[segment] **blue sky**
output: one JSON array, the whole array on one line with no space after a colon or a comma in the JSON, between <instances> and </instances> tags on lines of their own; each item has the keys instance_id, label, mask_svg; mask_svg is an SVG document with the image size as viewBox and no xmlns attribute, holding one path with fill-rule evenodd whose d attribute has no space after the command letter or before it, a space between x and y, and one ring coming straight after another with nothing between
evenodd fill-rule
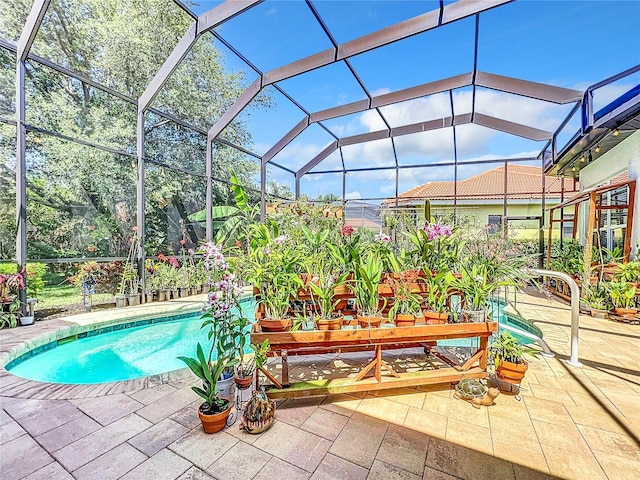
<instances>
[{"instance_id":1,"label":"blue sky","mask_svg":"<svg viewBox=\"0 0 640 480\"><path fill-rule=\"evenodd\" d=\"M579 90L640 63L640 1L538 1L524 0L495 8L480 15L478 70ZM371 96L391 92L473 70L475 17L470 17L349 59ZM216 31L264 72L332 47L330 42L303 1L266 1L217 28ZM438 1L315 1L314 5L339 44L438 8ZM341 62L280 82L279 86L311 113L367 98L345 64ZM482 88L476 89L476 111L549 131L555 130L572 105L556 105ZM537 155L545 145L475 125L456 127L458 161ZM273 88L267 89L276 104L270 110L254 110L244 116L254 137L252 150L261 155L304 117L304 113ZM452 128L395 138L399 164L406 165L453 161ZM444 93L381 108L381 112L392 127L450 116L450 94ZM321 126L312 125L273 160L295 171L334 140ZM395 171L348 173L346 190L348 198L377 198L395 195ZM391 140L386 139L347 147L342 151L347 168L394 165ZM323 125L340 138L386 128L382 120L374 110L325 121ZM399 192L429 181L453 180L453 168L401 169ZM310 175L301 182L301 191L313 197L323 193L342 194L342 174ZM595 103L598 108L640 82L640 75L636 74L596 92ZM470 113L472 88L464 88L453 91L455 114ZM257 76L221 44L227 69L245 71L248 86ZM268 177L293 188L293 176L271 166ZM321 172L341 167L338 151L314 169ZM498 165L459 167L459 180ZM212 8L222 2L198 2L197 14ZM565 133L566 139L577 127L577 116Z\"/></svg>"}]
</instances>

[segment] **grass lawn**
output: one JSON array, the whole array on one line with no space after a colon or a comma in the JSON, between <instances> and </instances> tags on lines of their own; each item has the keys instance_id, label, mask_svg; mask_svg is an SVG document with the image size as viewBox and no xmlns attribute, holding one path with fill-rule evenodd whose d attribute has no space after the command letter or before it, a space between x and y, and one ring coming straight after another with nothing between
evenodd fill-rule
<instances>
[{"instance_id":1,"label":"grass lawn","mask_svg":"<svg viewBox=\"0 0 640 480\"><path fill-rule=\"evenodd\" d=\"M72 285L56 285L54 286L45 286L38 299L36 306L36 310L45 309L65 309L65 307L77 306L82 304L82 293L80 289ZM93 304L104 303L113 299L113 294L94 294L92 297ZM89 297L87 297L87 303L89 303Z\"/></svg>"}]
</instances>

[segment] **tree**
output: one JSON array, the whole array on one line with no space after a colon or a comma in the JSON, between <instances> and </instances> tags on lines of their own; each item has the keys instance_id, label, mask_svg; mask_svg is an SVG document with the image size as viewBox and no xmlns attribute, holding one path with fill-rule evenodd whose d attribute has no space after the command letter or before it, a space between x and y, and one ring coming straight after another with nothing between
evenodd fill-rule
<instances>
[{"instance_id":1,"label":"tree","mask_svg":"<svg viewBox=\"0 0 640 480\"><path fill-rule=\"evenodd\" d=\"M61 256L85 254L87 247L95 247L94 256L123 255L130 227L135 221L135 158L113 154L74 143L30 133L28 137L28 209L30 246L38 245ZM174 3L163 0L84 0L80 2L60 0L51 3L33 46L33 52L134 98L139 96L192 22L191 18ZM205 205L206 181L202 176L178 173L161 165L178 166L184 171L204 175L206 139L202 134L175 124L152 112L146 115L146 209L148 220L147 242L154 249L170 249L172 237L197 243L203 234L202 228L188 220L188 215ZM27 69L27 123L130 153L135 153L136 106L79 81L32 62ZM244 90L247 83L244 72L226 72L223 65L224 59L216 49L208 33L199 40L153 103L154 107L181 118L207 131ZM229 178L231 164L245 183L257 172L257 165L237 150L216 144L213 152L214 170L219 178ZM0 11L0 23L10 39L17 39L32 4L31 0L14 0ZM0 49L0 110L10 109L13 97L15 58ZM240 118L224 131L225 138L239 145L249 146L252 137ZM215 184L213 200L226 203L230 200L227 186ZM251 105L268 106L271 99L261 94ZM2 167L8 168L10 158L3 149ZM39 256L38 252L31 249L29 256Z\"/></svg>"}]
</instances>

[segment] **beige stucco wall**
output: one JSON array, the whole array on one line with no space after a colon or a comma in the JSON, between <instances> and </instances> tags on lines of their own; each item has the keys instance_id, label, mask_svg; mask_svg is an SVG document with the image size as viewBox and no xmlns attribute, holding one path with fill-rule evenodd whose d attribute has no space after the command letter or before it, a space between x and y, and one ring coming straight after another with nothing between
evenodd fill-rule
<instances>
[{"instance_id":1,"label":"beige stucco wall","mask_svg":"<svg viewBox=\"0 0 640 480\"><path fill-rule=\"evenodd\" d=\"M504 212L502 200L494 203L473 203L469 201L462 201L457 204L457 215L471 215L477 218L478 225L483 226L487 224L489 215L497 215L502 216ZM511 217L516 216L539 216L541 213L541 205L539 200L527 200L508 200L507 216ZM509 227L518 238L534 239L538 240L538 234L539 224L537 220L530 221L509 221ZM436 201L434 201L431 208L434 215L438 215L442 214L447 215L453 213L453 207L451 203L444 206ZM549 212L545 211L545 238L547 234ZM553 199L546 202L546 208L558 204L558 200ZM554 234L555 237L559 236L559 228Z\"/></svg>"}]
</instances>

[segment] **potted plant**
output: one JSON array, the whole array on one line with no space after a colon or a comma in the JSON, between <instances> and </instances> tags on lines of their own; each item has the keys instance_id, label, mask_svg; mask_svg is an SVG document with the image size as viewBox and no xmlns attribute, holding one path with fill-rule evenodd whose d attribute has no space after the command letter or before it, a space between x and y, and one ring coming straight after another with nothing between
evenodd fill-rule
<instances>
[{"instance_id":1,"label":"potted plant","mask_svg":"<svg viewBox=\"0 0 640 480\"><path fill-rule=\"evenodd\" d=\"M453 275L449 272L443 271L427 274L425 281L427 285L428 295L424 304L425 308L423 312L426 324L443 324L447 322L448 316L448 312L446 311L449 294L449 288L454 279Z\"/></svg>"},{"instance_id":2,"label":"potted plant","mask_svg":"<svg viewBox=\"0 0 640 480\"><path fill-rule=\"evenodd\" d=\"M278 234L275 225L253 224L248 227L253 235L249 257L249 261L246 268L248 280L258 289L259 302L256 311L256 317L263 331L271 332L288 330L293 323L289 313L291 299L294 298L302 282L299 275L299 267L303 262L299 249L283 235L274 236L271 232Z\"/></svg>"},{"instance_id":3,"label":"potted plant","mask_svg":"<svg viewBox=\"0 0 640 480\"><path fill-rule=\"evenodd\" d=\"M239 345L245 346L240 340L245 334L246 319L237 313L238 297L241 291L235 283L226 261L220 250L212 242L204 245L206 267L215 291L209 295L207 306L201 317L202 321L201 329L206 331L208 342L206 352L201 343L197 342L195 358L183 356L179 357L202 382L202 387L192 386L193 391L204 400L198 411L205 433L216 433L225 427L232 405L232 400L221 395L219 383L225 376L225 372L231 371L238 362L238 351Z\"/></svg>"},{"instance_id":4,"label":"potted plant","mask_svg":"<svg viewBox=\"0 0 640 480\"><path fill-rule=\"evenodd\" d=\"M498 336L489 344L489 350L494 356L494 363L496 371L496 376L501 380L513 384L520 384L528 368L528 363L524 358L524 353L534 353L535 349L525 348L511 333L505 330L500 330Z\"/></svg>"},{"instance_id":5,"label":"potted plant","mask_svg":"<svg viewBox=\"0 0 640 480\"><path fill-rule=\"evenodd\" d=\"M635 302L636 288L635 284L629 283L623 280L621 281L613 281L608 284L609 291L613 305L617 314L625 318L631 318L635 317L637 310Z\"/></svg>"},{"instance_id":6,"label":"potted plant","mask_svg":"<svg viewBox=\"0 0 640 480\"><path fill-rule=\"evenodd\" d=\"M360 326L364 328L371 327L376 327L380 325L382 320L382 311L386 305L386 299L380 299L378 293L378 288L381 282L383 266L383 263L376 253L369 251L362 259L355 271L354 287L355 299L358 310L357 318ZM380 305L382 300L382 308Z\"/></svg>"},{"instance_id":7,"label":"potted plant","mask_svg":"<svg viewBox=\"0 0 640 480\"><path fill-rule=\"evenodd\" d=\"M400 263L394 255L390 255L392 268L396 270L396 274L389 277L388 281L393 293L393 302L389 310L388 317L390 322L394 323L398 327L415 325L417 316L421 313L420 305L422 297L414 293L414 288L416 284L418 276L418 272L414 270L410 270L398 272L400 267Z\"/></svg>"},{"instance_id":8,"label":"potted plant","mask_svg":"<svg viewBox=\"0 0 640 480\"><path fill-rule=\"evenodd\" d=\"M490 278L490 272L487 264L473 264L470 266L463 262L461 265L461 274L460 278L455 278L451 283L452 287L462 292L465 301L465 305L462 310L463 319L468 322L482 322L487 320L487 312L490 305L492 293L502 286L512 285L513 282L506 280L494 280Z\"/></svg>"},{"instance_id":9,"label":"potted plant","mask_svg":"<svg viewBox=\"0 0 640 480\"><path fill-rule=\"evenodd\" d=\"M132 227L133 234L129 239L129 248L126 260L123 265L122 273L119 288L119 295L116 296L116 306L124 306L122 299L125 298L128 305L133 306L140 304L139 284L137 265L137 257L140 246L140 238L137 232L139 227Z\"/></svg>"},{"instance_id":10,"label":"potted plant","mask_svg":"<svg viewBox=\"0 0 640 480\"><path fill-rule=\"evenodd\" d=\"M611 308L610 296L606 283L602 282L596 285L583 285L584 302L590 307L590 312L593 317L596 318L604 319L608 317L608 313Z\"/></svg>"},{"instance_id":11,"label":"potted plant","mask_svg":"<svg viewBox=\"0 0 640 480\"><path fill-rule=\"evenodd\" d=\"M335 312L336 306L340 303L341 299L335 299L335 289L346 283L346 272L338 276L332 272L332 263L327 259L320 256L311 257L307 265L309 270L315 270L311 280L307 285L313 304L313 309L316 313L315 320L319 330L339 330L342 326L343 316Z\"/></svg>"}]
</instances>

